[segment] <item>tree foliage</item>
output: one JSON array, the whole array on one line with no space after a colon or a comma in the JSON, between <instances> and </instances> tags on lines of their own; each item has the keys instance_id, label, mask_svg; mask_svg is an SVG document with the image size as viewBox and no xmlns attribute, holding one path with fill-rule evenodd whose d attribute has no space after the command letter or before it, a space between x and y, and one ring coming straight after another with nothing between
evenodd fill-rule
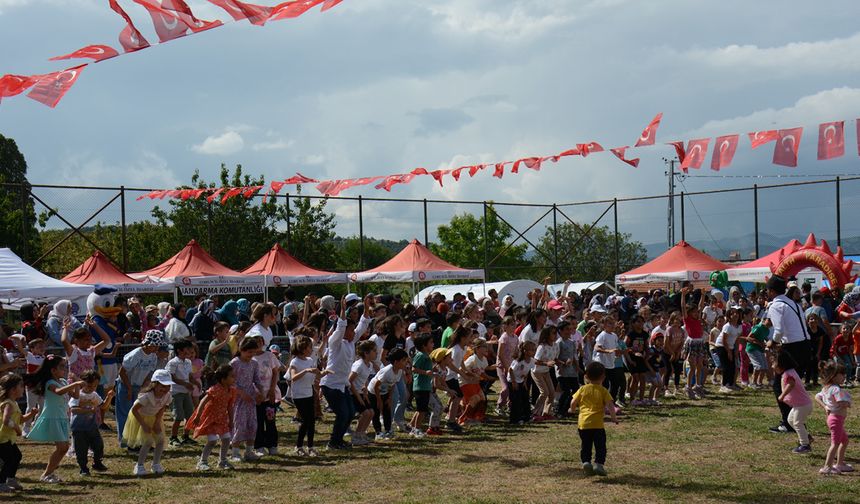
<instances>
[{"instance_id":1,"label":"tree foliage","mask_svg":"<svg viewBox=\"0 0 860 504\"><path fill-rule=\"evenodd\" d=\"M486 242L486 257L491 263L486 274L488 280L504 280L521 278L529 272L520 268L530 264L525 256L528 246L524 244L518 244L508 247L512 233L511 229L499 219L491 203L488 206L486 221L486 241L484 229L484 218L468 213L453 216L449 224L439 226L437 230L439 243L430 245L431 250L445 260L457 266L465 268L483 268L485 263L485 240Z\"/></svg>"},{"instance_id":2,"label":"tree foliage","mask_svg":"<svg viewBox=\"0 0 860 504\"><path fill-rule=\"evenodd\" d=\"M575 281L614 281L614 274L624 272L645 262L647 257L646 250L641 242L634 241L629 233L619 233L619 271L615 271L615 233L607 227L593 227L585 237L586 226L564 223L557 226L558 240L558 263L561 277L557 280L568 279ZM540 250L549 257L554 257L555 245L552 227L548 227L537 245ZM547 275L552 275L554 270L550 268L543 272Z\"/></svg>"},{"instance_id":3,"label":"tree foliage","mask_svg":"<svg viewBox=\"0 0 860 504\"><path fill-rule=\"evenodd\" d=\"M394 252L383 244L381 240L365 237L363 254L364 262L363 267L360 260L362 255L360 240L356 235L342 240L338 252L338 257L337 268L342 271L351 272L374 268L386 262L394 256ZM401 242L404 248L409 242Z\"/></svg>"},{"instance_id":4,"label":"tree foliage","mask_svg":"<svg viewBox=\"0 0 860 504\"><path fill-rule=\"evenodd\" d=\"M290 214L290 252L296 258L319 269L332 269L336 268L338 260L336 247L334 243L335 233L335 215L326 211L327 199L314 200L310 198L292 198L293 203ZM301 186L297 186L297 193L301 195Z\"/></svg>"},{"instance_id":5,"label":"tree foliage","mask_svg":"<svg viewBox=\"0 0 860 504\"><path fill-rule=\"evenodd\" d=\"M0 247L8 247L26 262L31 262L40 256L40 244L33 198L28 193L29 183L26 176L27 170L26 160L18 148L14 140L0 135ZM17 186L3 184L19 184Z\"/></svg>"}]
</instances>

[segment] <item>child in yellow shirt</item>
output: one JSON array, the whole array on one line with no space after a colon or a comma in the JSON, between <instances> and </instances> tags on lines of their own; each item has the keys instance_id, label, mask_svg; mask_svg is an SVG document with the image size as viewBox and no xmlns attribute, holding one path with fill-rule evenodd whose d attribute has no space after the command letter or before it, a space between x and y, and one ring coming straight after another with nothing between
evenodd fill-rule
<instances>
[{"instance_id":1,"label":"child in yellow shirt","mask_svg":"<svg viewBox=\"0 0 860 504\"><path fill-rule=\"evenodd\" d=\"M579 407L578 426L581 443L581 460L583 469L586 475L590 476L596 474L602 476L607 476L604 466L606 457L606 432L604 426L604 412L608 409L611 418L614 423L618 423L614 407L607 407L613 405L613 400L607 389L602 386L606 371L601 363L594 361L587 366L585 372L585 380L587 384L579 389L574 395L569 410L571 414ZM592 448L595 452L594 463L592 466Z\"/></svg>"}]
</instances>

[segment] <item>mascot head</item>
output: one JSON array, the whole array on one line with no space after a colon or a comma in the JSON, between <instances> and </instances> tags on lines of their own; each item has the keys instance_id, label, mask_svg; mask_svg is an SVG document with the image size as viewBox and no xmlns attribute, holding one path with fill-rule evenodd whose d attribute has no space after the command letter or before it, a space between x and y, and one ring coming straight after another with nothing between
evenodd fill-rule
<instances>
[{"instance_id":1,"label":"mascot head","mask_svg":"<svg viewBox=\"0 0 860 504\"><path fill-rule=\"evenodd\" d=\"M87 297L87 306L88 312L92 317L99 316L105 319L112 319L122 311L121 307L115 305L118 292L115 287L108 285L104 285L96 284L93 292Z\"/></svg>"}]
</instances>

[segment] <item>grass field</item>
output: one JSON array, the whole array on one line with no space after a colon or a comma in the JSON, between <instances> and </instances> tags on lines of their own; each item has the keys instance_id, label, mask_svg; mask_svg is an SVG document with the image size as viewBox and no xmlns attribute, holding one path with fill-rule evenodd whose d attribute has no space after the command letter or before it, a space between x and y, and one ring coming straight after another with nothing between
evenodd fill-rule
<instances>
[{"instance_id":1,"label":"grass field","mask_svg":"<svg viewBox=\"0 0 860 504\"><path fill-rule=\"evenodd\" d=\"M830 441L821 409L814 410L809 426L816 439L812 455L795 455L790 452L797 440L794 435L768 433L767 427L774 424L778 413L771 393L762 391L739 393L730 397L712 395L701 401L666 399L660 407L631 409L618 425L608 425L608 477L584 478L579 467L579 442L575 422L569 421L512 427L498 418L463 435L415 440L405 436L373 446L334 454L323 451L319 459L300 459L282 456L266 458L257 463L237 464L237 471L200 473L194 470L199 448L168 448L164 461L168 475L138 479L130 475L134 459L118 451L114 438L106 436L108 473L81 480L74 460L66 458L58 473L65 481L57 486L37 483L51 447L23 442L24 461L19 476L28 490L13 496L0 496L0 501L113 503L124 502L194 502L210 504L233 502L429 502L664 502L668 501L776 503L860 501L860 475L821 477L817 472ZM290 412L280 415L281 451L287 451L295 439L296 426L289 423ZM857 417L849 417L847 429L854 442L860 429ZM323 446L331 423L318 424L317 438ZM847 460L860 466L856 448L849 446Z\"/></svg>"}]
</instances>

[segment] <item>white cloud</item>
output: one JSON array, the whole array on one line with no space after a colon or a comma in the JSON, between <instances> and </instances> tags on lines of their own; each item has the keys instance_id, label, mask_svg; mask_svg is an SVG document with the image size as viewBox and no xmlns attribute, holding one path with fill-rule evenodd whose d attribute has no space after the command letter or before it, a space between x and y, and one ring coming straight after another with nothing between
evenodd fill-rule
<instances>
[{"instance_id":1,"label":"white cloud","mask_svg":"<svg viewBox=\"0 0 860 504\"><path fill-rule=\"evenodd\" d=\"M321 154L313 154L305 156L299 158L299 162L305 165L323 165L326 161L326 157Z\"/></svg>"},{"instance_id":2,"label":"white cloud","mask_svg":"<svg viewBox=\"0 0 860 504\"><path fill-rule=\"evenodd\" d=\"M761 47L753 44L741 45L733 44L714 49L694 49L686 51L684 55L687 59L714 67L729 68L735 71L765 70L778 72L783 74L800 72L809 73L827 71L857 71L860 67L860 59L855 57L860 48L860 32L849 37L810 42L795 42L773 47Z\"/></svg>"},{"instance_id":3,"label":"white cloud","mask_svg":"<svg viewBox=\"0 0 860 504\"><path fill-rule=\"evenodd\" d=\"M295 145L295 141L291 139L286 139L283 138L274 140L258 142L253 144L252 149L255 151L261 151L284 150L291 148Z\"/></svg>"},{"instance_id":4,"label":"white cloud","mask_svg":"<svg viewBox=\"0 0 860 504\"><path fill-rule=\"evenodd\" d=\"M222 134L217 136L209 136L200 144L192 146L192 150L201 154L214 155L228 155L236 153L240 151L244 148L244 140L238 132L233 130L229 130Z\"/></svg>"},{"instance_id":5,"label":"white cloud","mask_svg":"<svg viewBox=\"0 0 860 504\"><path fill-rule=\"evenodd\" d=\"M480 34L508 40L538 35L549 29L566 24L573 20L569 8L564 8L564 2L550 0L538 1L532 0L528 2L519 2L506 12L499 12L494 2L485 1L473 2L436 2L426 7L431 13L442 18L447 29L459 34Z\"/></svg>"},{"instance_id":6,"label":"white cloud","mask_svg":"<svg viewBox=\"0 0 860 504\"><path fill-rule=\"evenodd\" d=\"M60 166L61 179L68 185L113 186L168 188L177 186L181 183L166 160L157 153L147 149L141 149L136 156L129 158L124 156L122 161L115 161L107 160L100 155L89 152L76 152L63 157Z\"/></svg>"}]
</instances>

